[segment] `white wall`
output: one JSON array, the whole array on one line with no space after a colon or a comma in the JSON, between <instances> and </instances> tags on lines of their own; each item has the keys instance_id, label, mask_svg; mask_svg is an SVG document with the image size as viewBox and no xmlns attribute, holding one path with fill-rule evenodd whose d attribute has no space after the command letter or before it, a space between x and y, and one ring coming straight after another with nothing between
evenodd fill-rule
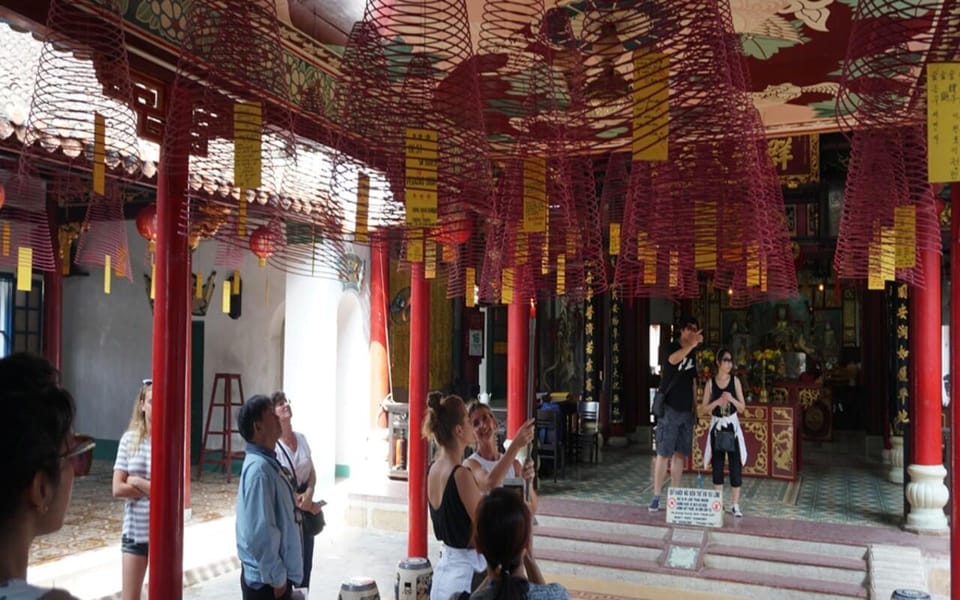
<instances>
[{"instance_id":1,"label":"white wall","mask_svg":"<svg viewBox=\"0 0 960 600\"><path fill-rule=\"evenodd\" d=\"M337 408L336 404L337 374L337 307L341 290L341 283L331 278L313 278L290 274L286 274L286 328L284 339L283 389L292 403L294 429L303 433L310 444L317 477L317 498L322 497L324 489L334 484Z\"/></svg>"},{"instance_id":2,"label":"white wall","mask_svg":"<svg viewBox=\"0 0 960 600\"><path fill-rule=\"evenodd\" d=\"M146 262L146 243L138 234L133 222L128 222L127 232L134 283L114 279L110 296L103 294L102 268L90 268L91 277L69 277L64 280L63 350L62 367L65 385L75 394L78 407L77 430L104 439L118 439L126 427L141 379L152 375L152 317L143 274L149 272ZM215 291L206 317L200 319L205 322L204 371L204 419L215 372L241 372L246 397L256 393L269 393L280 388L283 359L283 326L285 276L271 267L260 269L251 253L242 268L243 294L242 317L233 321L220 311L220 291L227 273L218 268ZM193 270L207 276L214 267L215 243L204 241L193 255ZM265 298L265 287L269 278L269 298Z\"/></svg>"},{"instance_id":3,"label":"white wall","mask_svg":"<svg viewBox=\"0 0 960 600\"><path fill-rule=\"evenodd\" d=\"M369 349L369 310L364 310L361 297L353 290L342 295L338 313L338 377L336 390L337 408L337 433L336 464L350 466L352 475L363 461L366 440L369 427L370 366Z\"/></svg>"}]
</instances>

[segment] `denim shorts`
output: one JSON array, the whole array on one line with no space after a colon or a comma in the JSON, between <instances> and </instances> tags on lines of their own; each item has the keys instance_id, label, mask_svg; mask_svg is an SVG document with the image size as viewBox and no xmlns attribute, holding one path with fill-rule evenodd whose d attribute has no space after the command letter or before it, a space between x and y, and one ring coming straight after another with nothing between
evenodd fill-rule
<instances>
[{"instance_id":1,"label":"denim shorts","mask_svg":"<svg viewBox=\"0 0 960 600\"><path fill-rule=\"evenodd\" d=\"M693 423L693 414L689 411L682 412L674 409L668 405L664 405L664 416L658 420L655 433L656 445L656 451L659 456L668 457L676 453L689 456L692 449Z\"/></svg>"},{"instance_id":2,"label":"denim shorts","mask_svg":"<svg viewBox=\"0 0 960 600\"><path fill-rule=\"evenodd\" d=\"M123 535L121 539L121 549L122 553L127 553L139 556L148 556L148 542L137 543L131 538L125 535Z\"/></svg>"}]
</instances>

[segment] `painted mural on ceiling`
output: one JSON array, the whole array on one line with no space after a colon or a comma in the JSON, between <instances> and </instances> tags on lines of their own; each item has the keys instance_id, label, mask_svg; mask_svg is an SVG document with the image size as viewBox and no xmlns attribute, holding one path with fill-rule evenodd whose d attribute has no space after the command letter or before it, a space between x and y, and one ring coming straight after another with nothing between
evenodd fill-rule
<instances>
[{"instance_id":1,"label":"painted mural on ceiling","mask_svg":"<svg viewBox=\"0 0 960 600\"><path fill-rule=\"evenodd\" d=\"M753 100L768 131L782 133L836 129L835 100L839 87L840 69L846 50L856 0L730 0L734 29L739 34L743 53L748 65ZM278 0L281 15L295 28L309 35L332 50L341 52L352 23L363 15L363 2L359 0ZM635 17L643 8L643 1L572 0L562 3L581 46L589 51L591 40L585 39L583 26L591 11L603 11L621 20ZM487 97L487 113L499 111L505 117L516 102L515 90L509 82L500 82L501 97ZM483 0L467 0L475 42L483 12ZM623 49L629 50L636 46L637 40L620 39ZM404 40L393 40L392 44L403 45ZM397 65L397 71L402 72L403 65ZM557 5L548 1L548 7Z\"/></svg>"}]
</instances>

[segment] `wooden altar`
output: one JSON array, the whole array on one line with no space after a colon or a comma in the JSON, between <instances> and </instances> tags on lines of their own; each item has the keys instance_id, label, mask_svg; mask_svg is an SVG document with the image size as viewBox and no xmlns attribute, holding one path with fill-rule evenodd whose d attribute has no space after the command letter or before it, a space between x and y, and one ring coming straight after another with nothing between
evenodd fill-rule
<instances>
[{"instance_id":1,"label":"wooden altar","mask_svg":"<svg viewBox=\"0 0 960 600\"><path fill-rule=\"evenodd\" d=\"M819 383L807 383L792 381L779 381L772 384L770 399L775 404L784 404L799 407L801 413L800 417L801 429L804 439L823 441L832 439L832 396L828 388Z\"/></svg>"},{"instance_id":2,"label":"wooden altar","mask_svg":"<svg viewBox=\"0 0 960 600\"><path fill-rule=\"evenodd\" d=\"M743 469L744 476L756 476L790 480L796 480L801 464L800 438L799 434L800 420L800 410L797 405L759 404L748 404L745 411L738 416L744 433L748 457ZM710 473L712 469L703 467L703 455L710 418L700 418L695 425L693 455L687 459L686 469Z\"/></svg>"}]
</instances>

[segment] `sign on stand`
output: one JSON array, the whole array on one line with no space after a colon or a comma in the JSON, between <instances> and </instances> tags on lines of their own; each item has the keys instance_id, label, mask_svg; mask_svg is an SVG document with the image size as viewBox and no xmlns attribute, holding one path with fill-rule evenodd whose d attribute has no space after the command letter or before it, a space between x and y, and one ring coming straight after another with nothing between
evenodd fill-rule
<instances>
[{"instance_id":1,"label":"sign on stand","mask_svg":"<svg viewBox=\"0 0 960 600\"><path fill-rule=\"evenodd\" d=\"M668 524L710 527L723 527L723 508L721 491L695 488L668 488L666 508L667 513L666 520Z\"/></svg>"}]
</instances>

